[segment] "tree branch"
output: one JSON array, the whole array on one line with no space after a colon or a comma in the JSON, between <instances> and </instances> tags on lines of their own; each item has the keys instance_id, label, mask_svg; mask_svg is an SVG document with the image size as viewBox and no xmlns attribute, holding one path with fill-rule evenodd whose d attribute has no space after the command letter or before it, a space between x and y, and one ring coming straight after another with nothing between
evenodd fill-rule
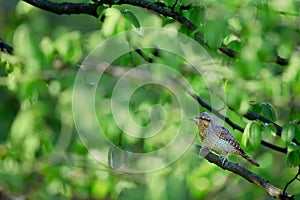
<instances>
[{"instance_id":1,"label":"tree branch","mask_svg":"<svg viewBox=\"0 0 300 200\"><path fill-rule=\"evenodd\" d=\"M97 18L98 17L97 10L98 5L97 4L87 3L72 3L66 2L58 3L52 2L45 0L22 0L25 2L43 10L45 10L59 15L66 14L70 15L71 14L87 14L93 16Z\"/></svg>"},{"instance_id":2,"label":"tree branch","mask_svg":"<svg viewBox=\"0 0 300 200\"><path fill-rule=\"evenodd\" d=\"M258 175L239 165L235 163L230 162L226 160L224 163L224 165L222 164L223 160L222 156L217 156L216 154L209 152L205 157L206 160L217 165L223 169L226 170L230 171L244 178L250 182L260 187L266 191L269 195L275 198L285 200L289 200L294 199L294 196L286 193L282 190L273 185ZM197 145L196 146L196 152L199 153L201 148L201 146Z\"/></svg>"},{"instance_id":3,"label":"tree branch","mask_svg":"<svg viewBox=\"0 0 300 200\"><path fill-rule=\"evenodd\" d=\"M166 17L170 17L176 20L188 29L194 32L198 28L196 25L186 18L179 13L170 8L165 7L158 3L152 2L145 0L122 0L118 1L108 0L103 0L97 1L94 4L90 3L70 3L66 2L60 3L56 3L45 0L22 0L34 6L47 11L61 15L62 14L87 14L96 17L98 17L97 11L97 7L105 4L112 5L118 5L127 4L139 7L148 9L149 10L154 11ZM232 49L223 44L219 49L219 51L228 56L232 58L238 58L238 53ZM288 59L282 58L277 55L274 59L267 62L273 62L283 66L287 65L289 61ZM203 44L207 45L207 43L203 37L198 33L194 33L194 39Z\"/></svg>"},{"instance_id":4,"label":"tree branch","mask_svg":"<svg viewBox=\"0 0 300 200\"><path fill-rule=\"evenodd\" d=\"M10 54L13 54L13 47L12 47L6 43L0 38L0 50L4 52L6 52Z\"/></svg>"}]
</instances>

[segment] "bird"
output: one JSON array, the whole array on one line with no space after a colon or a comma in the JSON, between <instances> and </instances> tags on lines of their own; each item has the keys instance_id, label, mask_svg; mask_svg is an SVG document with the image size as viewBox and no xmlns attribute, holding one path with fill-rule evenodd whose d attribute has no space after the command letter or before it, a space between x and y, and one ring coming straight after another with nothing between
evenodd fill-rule
<instances>
[{"instance_id":1,"label":"bird","mask_svg":"<svg viewBox=\"0 0 300 200\"><path fill-rule=\"evenodd\" d=\"M241 156L254 166L260 166L258 162L250 158L241 147L240 145L227 128L219 123L215 118L206 112L202 112L192 120L197 124L199 130L199 134L203 144L201 149L205 149L211 151L213 151L220 155L226 155L222 161L222 165L224 165L225 161L228 160L228 154L236 154Z\"/></svg>"}]
</instances>

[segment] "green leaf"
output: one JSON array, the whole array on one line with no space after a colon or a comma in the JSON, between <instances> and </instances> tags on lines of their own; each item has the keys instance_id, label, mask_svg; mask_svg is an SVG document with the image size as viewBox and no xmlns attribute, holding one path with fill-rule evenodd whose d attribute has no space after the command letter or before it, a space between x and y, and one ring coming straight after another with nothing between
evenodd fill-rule
<instances>
[{"instance_id":1,"label":"green leaf","mask_svg":"<svg viewBox=\"0 0 300 200\"><path fill-rule=\"evenodd\" d=\"M260 145L262 138L262 130L260 126L257 122L252 121L248 123L245 128L244 131L242 138L242 143L246 148L251 149L255 149Z\"/></svg>"},{"instance_id":2,"label":"green leaf","mask_svg":"<svg viewBox=\"0 0 300 200\"><path fill-rule=\"evenodd\" d=\"M121 12L124 17L130 21L131 21L131 22L136 28L140 28L140 24L138 18L129 10L122 10Z\"/></svg>"},{"instance_id":3,"label":"green leaf","mask_svg":"<svg viewBox=\"0 0 300 200\"><path fill-rule=\"evenodd\" d=\"M242 143L244 147L249 148L249 141L250 135L250 131L251 123L253 122L249 122L246 126L244 130L244 132L242 138Z\"/></svg>"},{"instance_id":4,"label":"green leaf","mask_svg":"<svg viewBox=\"0 0 300 200\"><path fill-rule=\"evenodd\" d=\"M39 39L38 37L34 37L32 36L36 34L34 32L29 25L25 24L21 24L15 31L14 36L14 41L13 46L17 48L15 48L15 53L17 56L22 58L24 63L26 67L24 69L31 74L34 73L38 73L44 65L44 55L41 50L39 44Z\"/></svg>"},{"instance_id":5,"label":"green leaf","mask_svg":"<svg viewBox=\"0 0 300 200\"><path fill-rule=\"evenodd\" d=\"M107 8L104 6L98 6L97 9L98 19L101 19L104 14L104 10Z\"/></svg>"},{"instance_id":6,"label":"green leaf","mask_svg":"<svg viewBox=\"0 0 300 200\"><path fill-rule=\"evenodd\" d=\"M276 116L274 107L272 106L273 105L267 102L262 102L260 105L260 106L262 110L262 115L268 119L272 121L276 121Z\"/></svg>"},{"instance_id":7,"label":"green leaf","mask_svg":"<svg viewBox=\"0 0 300 200\"><path fill-rule=\"evenodd\" d=\"M238 52L240 51L241 47L241 43L239 41L235 40L231 41L230 44L229 42L227 46L232 49Z\"/></svg>"},{"instance_id":8,"label":"green leaf","mask_svg":"<svg viewBox=\"0 0 300 200\"><path fill-rule=\"evenodd\" d=\"M292 151L288 153L287 158L287 165L290 167L296 167L300 165L300 155L299 151Z\"/></svg>"},{"instance_id":9,"label":"green leaf","mask_svg":"<svg viewBox=\"0 0 300 200\"><path fill-rule=\"evenodd\" d=\"M66 34L62 35L55 41L55 45L58 53L65 62L71 62L75 64L76 63L82 58L83 53L82 44L82 40L81 42L82 37L81 33L77 31L73 31Z\"/></svg>"},{"instance_id":10,"label":"green leaf","mask_svg":"<svg viewBox=\"0 0 300 200\"><path fill-rule=\"evenodd\" d=\"M299 126L295 125L295 136L296 140L300 143L300 130Z\"/></svg>"},{"instance_id":11,"label":"green leaf","mask_svg":"<svg viewBox=\"0 0 300 200\"><path fill-rule=\"evenodd\" d=\"M200 26L203 23L204 19L205 12L203 11L205 11L203 6L192 6L189 10L190 19L196 26Z\"/></svg>"},{"instance_id":12,"label":"green leaf","mask_svg":"<svg viewBox=\"0 0 300 200\"><path fill-rule=\"evenodd\" d=\"M277 135L276 132L277 132L276 128L274 124L266 124L268 125L264 125L264 131L266 134L266 135L270 134L274 137L278 136Z\"/></svg>"},{"instance_id":13,"label":"green leaf","mask_svg":"<svg viewBox=\"0 0 300 200\"><path fill-rule=\"evenodd\" d=\"M252 122L250 126L249 139L250 145L253 146L251 147L255 149L260 145L262 138L262 133L261 135L262 130L260 126L257 122Z\"/></svg>"},{"instance_id":14,"label":"green leaf","mask_svg":"<svg viewBox=\"0 0 300 200\"><path fill-rule=\"evenodd\" d=\"M210 47L214 50L216 50L220 47L221 47L224 37L225 38L227 30L227 22L225 19L217 18L219 19L210 20L206 21L206 23L204 27L204 38L207 42Z\"/></svg>"},{"instance_id":15,"label":"green leaf","mask_svg":"<svg viewBox=\"0 0 300 200\"><path fill-rule=\"evenodd\" d=\"M290 152L300 150L300 146L296 145L298 144L292 143L290 145L289 143L287 150L288 148L288 152Z\"/></svg>"},{"instance_id":16,"label":"green leaf","mask_svg":"<svg viewBox=\"0 0 300 200\"><path fill-rule=\"evenodd\" d=\"M295 135L295 126L292 124L285 124L282 129L282 133L281 137L283 141L287 144L291 142L294 139Z\"/></svg>"}]
</instances>

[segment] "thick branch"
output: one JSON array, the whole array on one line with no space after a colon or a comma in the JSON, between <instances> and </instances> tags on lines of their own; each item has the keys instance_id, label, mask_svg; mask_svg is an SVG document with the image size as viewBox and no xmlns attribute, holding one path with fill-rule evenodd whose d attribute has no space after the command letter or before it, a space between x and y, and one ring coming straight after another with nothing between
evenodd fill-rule
<instances>
[{"instance_id":1,"label":"thick branch","mask_svg":"<svg viewBox=\"0 0 300 200\"><path fill-rule=\"evenodd\" d=\"M87 14L96 17L98 17L97 11L97 7L99 7L95 4L87 3L72 3L66 2L58 3L52 2L45 0L22 0L30 4L43 10L45 10L59 15L66 14L70 15L71 14Z\"/></svg>"},{"instance_id":2,"label":"thick branch","mask_svg":"<svg viewBox=\"0 0 300 200\"><path fill-rule=\"evenodd\" d=\"M173 18L179 22L188 29L194 32L198 27L193 23L189 20L180 14L176 12L170 8L164 7L160 4L159 4L145 0L122 0L118 1L108 0L96 1L96 4L86 3L70 3L66 2L60 3L56 3L44 0L22 0L28 3L41 9L52 12L58 14L88 14L98 18L97 7L106 4L110 5L119 4L117 5L127 4L143 8L154 11L164 16ZM238 53L230 48L223 44L219 49L223 53L228 56L232 58L238 58ZM273 62L283 66L288 64L288 59L282 58L277 56L272 60L267 62ZM202 36L197 32L194 36L197 41L207 45L207 43Z\"/></svg>"},{"instance_id":3,"label":"thick branch","mask_svg":"<svg viewBox=\"0 0 300 200\"><path fill-rule=\"evenodd\" d=\"M275 198L287 200L290 199L294 199L293 195L288 195L290 194L285 193L280 189L270 183L266 180L262 178L258 175L235 163L230 162L226 161L225 160L224 165L222 164L223 160L223 158L214 154L210 152L205 157L208 161L217 165L225 170L227 170L239 175L240 176L244 178L250 182L257 185L263 189L271 196ZM197 145L196 146L196 152L199 153L201 148L201 146Z\"/></svg>"}]
</instances>

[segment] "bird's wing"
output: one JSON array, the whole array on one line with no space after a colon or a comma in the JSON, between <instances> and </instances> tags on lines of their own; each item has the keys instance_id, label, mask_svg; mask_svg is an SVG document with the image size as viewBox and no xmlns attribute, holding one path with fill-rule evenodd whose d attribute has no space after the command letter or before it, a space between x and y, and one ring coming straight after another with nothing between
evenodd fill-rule
<instances>
[{"instance_id":1,"label":"bird's wing","mask_svg":"<svg viewBox=\"0 0 300 200\"><path fill-rule=\"evenodd\" d=\"M222 126L217 126L216 128L216 132L219 136L221 138L227 141L234 146L239 150L241 150L241 148L238 142L237 141L226 127Z\"/></svg>"}]
</instances>

